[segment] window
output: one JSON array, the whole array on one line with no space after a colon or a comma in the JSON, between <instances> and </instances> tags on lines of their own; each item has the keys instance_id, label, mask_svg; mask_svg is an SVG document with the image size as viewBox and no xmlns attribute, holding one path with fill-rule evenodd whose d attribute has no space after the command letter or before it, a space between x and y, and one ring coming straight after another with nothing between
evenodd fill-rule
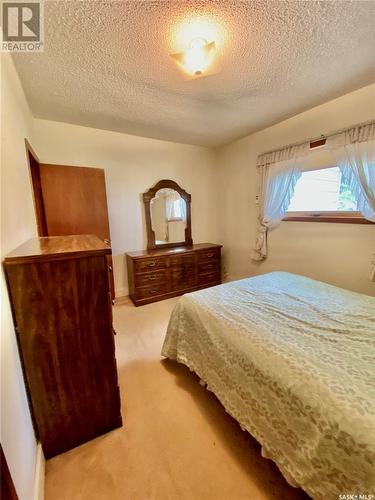
<instances>
[{"instance_id":1,"label":"window","mask_svg":"<svg viewBox=\"0 0 375 500\"><path fill-rule=\"evenodd\" d=\"M367 223L368 222L357 209L357 201L347 185L343 181L339 167L331 167L303 172L296 185L286 216L283 220L300 221L337 222Z\"/></svg>"},{"instance_id":2,"label":"window","mask_svg":"<svg viewBox=\"0 0 375 500\"><path fill-rule=\"evenodd\" d=\"M182 217L181 204L181 200L179 199L173 201L173 218L176 219L181 219Z\"/></svg>"},{"instance_id":3,"label":"window","mask_svg":"<svg viewBox=\"0 0 375 500\"><path fill-rule=\"evenodd\" d=\"M179 198L175 200L171 200L170 204L171 203L169 215L168 214L167 220L170 222L183 220L182 205L182 203L185 203L183 199L179 197Z\"/></svg>"}]
</instances>

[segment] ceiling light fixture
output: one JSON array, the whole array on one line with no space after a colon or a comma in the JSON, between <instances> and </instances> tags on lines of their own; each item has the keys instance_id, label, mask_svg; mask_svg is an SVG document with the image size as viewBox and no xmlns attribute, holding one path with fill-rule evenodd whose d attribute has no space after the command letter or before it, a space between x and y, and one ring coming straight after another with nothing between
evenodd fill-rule
<instances>
[{"instance_id":1,"label":"ceiling light fixture","mask_svg":"<svg viewBox=\"0 0 375 500\"><path fill-rule=\"evenodd\" d=\"M214 57L215 41L209 42L205 39L201 37L198 37L191 40L188 47L185 51L171 55L183 68L189 75L197 76L202 76L212 63Z\"/></svg>"}]
</instances>

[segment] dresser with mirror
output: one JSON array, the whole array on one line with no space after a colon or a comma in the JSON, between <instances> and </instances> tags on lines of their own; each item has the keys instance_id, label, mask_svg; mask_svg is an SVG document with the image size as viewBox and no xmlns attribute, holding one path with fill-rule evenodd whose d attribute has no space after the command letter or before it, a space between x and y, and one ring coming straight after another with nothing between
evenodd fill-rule
<instances>
[{"instance_id":1,"label":"dresser with mirror","mask_svg":"<svg viewBox=\"0 0 375 500\"><path fill-rule=\"evenodd\" d=\"M143 194L147 239L147 249L126 253L130 297L134 304L138 306L176 296L211 286L221 284L221 245L206 243L193 244L191 224L191 196L175 182L171 180L162 180Z\"/></svg>"}]
</instances>

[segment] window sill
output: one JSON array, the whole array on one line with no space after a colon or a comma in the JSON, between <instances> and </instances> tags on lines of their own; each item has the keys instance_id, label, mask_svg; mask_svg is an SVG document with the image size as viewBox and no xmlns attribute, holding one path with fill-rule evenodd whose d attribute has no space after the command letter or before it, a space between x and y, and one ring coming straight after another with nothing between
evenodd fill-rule
<instances>
[{"instance_id":1,"label":"window sill","mask_svg":"<svg viewBox=\"0 0 375 500\"><path fill-rule=\"evenodd\" d=\"M289 212L283 220L283 221L300 222L318 222L339 223L362 224L372 224L374 223L366 219L358 212L322 212L318 213L314 212Z\"/></svg>"}]
</instances>

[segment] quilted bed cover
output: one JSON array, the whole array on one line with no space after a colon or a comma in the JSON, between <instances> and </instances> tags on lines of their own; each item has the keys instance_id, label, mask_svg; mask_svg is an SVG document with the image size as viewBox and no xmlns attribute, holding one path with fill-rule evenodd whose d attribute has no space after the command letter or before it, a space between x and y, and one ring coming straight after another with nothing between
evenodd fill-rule
<instances>
[{"instance_id":1,"label":"quilted bed cover","mask_svg":"<svg viewBox=\"0 0 375 500\"><path fill-rule=\"evenodd\" d=\"M328 499L350 494L367 495L375 494L375 298L341 289L294 274L275 272L218 286L185 295L180 299L172 314L161 354L186 365L201 378L219 399L228 413L261 444L264 455L275 462L289 482L304 489L313 498Z\"/></svg>"}]
</instances>

